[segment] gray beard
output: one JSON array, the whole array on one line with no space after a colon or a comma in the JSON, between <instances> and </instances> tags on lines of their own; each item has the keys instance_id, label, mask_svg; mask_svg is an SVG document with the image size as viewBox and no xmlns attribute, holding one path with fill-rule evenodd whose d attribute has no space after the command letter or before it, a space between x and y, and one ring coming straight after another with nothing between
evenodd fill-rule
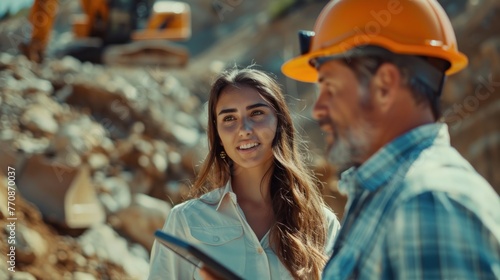
<instances>
[{"instance_id":1,"label":"gray beard","mask_svg":"<svg viewBox=\"0 0 500 280\"><path fill-rule=\"evenodd\" d=\"M368 127L359 129L355 130L349 130L345 136L341 137L336 133L335 134L334 142L330 144L326 158L340 170L345 170L353 166L362 164L361 160L367 155L370 141L369 133L370 129Z\"/></svg>"}]
</instances>

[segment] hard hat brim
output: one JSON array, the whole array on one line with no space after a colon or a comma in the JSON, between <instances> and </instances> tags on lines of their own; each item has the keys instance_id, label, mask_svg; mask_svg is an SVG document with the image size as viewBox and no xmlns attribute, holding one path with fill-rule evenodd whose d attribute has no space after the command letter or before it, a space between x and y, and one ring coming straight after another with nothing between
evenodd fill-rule
<instances>
[{"instance_id":1,"label":"hard hat brim","mask_svg":"<svg viewBox=\"0 0 500 280\"><path fill-rule=\"evenodd\" d=\"M289 60L282 65L281 70L283 74L292 79L302 82L313 83L317 82L318 78L318 74L315 68L309 64L309 60L312 58L311 55L301 55L303 56L296 57Z\"/></svg>"},{"instance_id":2,"label":"hard hat brim","mask_svg":"<svg viewBox=\"0 0 500 280\"><path fill-rule=\"evenodd\" d=\"M407 46L379 37L374 37L369 44L370 45L378 46L394 52L405 55L416 55L440 58L450 62L451 66L445 73L448 76L458 72L467 66L468 62L467 56L460 52L450 52L438 47L426 46L417 47L413 46ZM318 75L317 71L309 62L312 58L324 55L341 55L348 52L350 50L335 48L327 48L322 50L304 54L300 56L291 59L284 63L281 68L283 74L298 81L310 83L314 83L318 80ZM347 41L354 42L359 39L355 37ZM356 47L356 44L351 43L352 48Z\"/></svg>"}]
</instances>

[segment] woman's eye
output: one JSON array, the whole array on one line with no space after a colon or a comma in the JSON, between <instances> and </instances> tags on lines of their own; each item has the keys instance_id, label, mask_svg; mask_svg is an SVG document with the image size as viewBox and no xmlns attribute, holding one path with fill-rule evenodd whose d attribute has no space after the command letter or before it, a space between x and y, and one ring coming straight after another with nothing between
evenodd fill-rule
<instances>
[{"instance_id":1,"label":"woman's eye","mask_svg":"<svg viewBox=\"0 0 500 280\"><path fill-rule=\"evenodd\" d=\"M255 110L257 111L253 111L251 114L252 116L259 115L263 115L264 113L264 112L260 110Z\"/></svg>"},{"instance_id":2,"label":"woman's eye","mask_svg":"<svg viewBox=\"0 0 500 280\"><path fill-rule=\"evenodd\" d=\"M223 119L224 122L235 120L236 119L232 116L225 116Z\"/></svg>"}]
</instances>

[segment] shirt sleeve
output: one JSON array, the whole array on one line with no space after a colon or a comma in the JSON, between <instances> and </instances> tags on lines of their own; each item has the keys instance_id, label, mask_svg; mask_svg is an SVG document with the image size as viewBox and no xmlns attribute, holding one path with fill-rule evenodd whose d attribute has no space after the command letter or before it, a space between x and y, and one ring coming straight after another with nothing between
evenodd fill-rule
<instances>
[{"instance_id":1,"label":"shirt sleeve","mask_svg":"<svg viewBox=\"0 0 500 280\"><path fill-rule=\"evenodd\" d=\"M191 264L175 254L175 253L155 240L151 253L149 280L180 279L193 279L195 269L194 265ZM175 236L186 239L186 226L182 212L178 207L174 207L169 214L169 215L162 230Z\"/></svg>"},{"instance_id":2,"label":"shirt sleeve","mask_svg":"<svg viewBox=\"0 0 500 280\"><path fill-rule=\"evenodd\" d=\"M388 266L393 279L500 279L500 247L498 238L483 224L478 216L458 202L450 198L444 193L436 193L428 192L419 195L407 201L396 210L394 218L389 224L386 243L387 247Z\"/></svg>"}]
</instances>

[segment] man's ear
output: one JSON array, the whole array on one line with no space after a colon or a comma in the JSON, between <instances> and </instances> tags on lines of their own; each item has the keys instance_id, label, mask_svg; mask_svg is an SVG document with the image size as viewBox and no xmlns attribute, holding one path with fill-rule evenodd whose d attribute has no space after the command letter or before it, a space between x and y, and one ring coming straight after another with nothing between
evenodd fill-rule
<instances>
[{"instance_id":1,"label":"man's ear","mask_svg":"<svg viewBox=\"0 0 500 280\"><path fill-rule=\"evenodd\" d=\"M401 74L398 68L394 64L390 63L383 63L378 69L372 80L373 103L383 112L387 112L393 106L396 99L398 90L400 86L401 80Z\"/></svg>"}]
</instances>

